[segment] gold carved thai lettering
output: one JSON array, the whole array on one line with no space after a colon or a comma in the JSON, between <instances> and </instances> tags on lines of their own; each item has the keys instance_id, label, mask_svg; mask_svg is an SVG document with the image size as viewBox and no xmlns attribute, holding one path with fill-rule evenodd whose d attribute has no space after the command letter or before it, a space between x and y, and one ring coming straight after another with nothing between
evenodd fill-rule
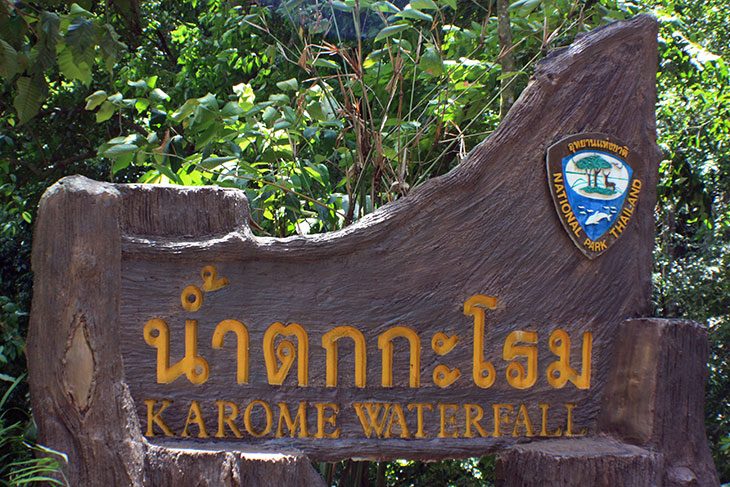
<instances>
[{"instance_id":1,"label":"gold carved thai lettering","mask_svg":"<svg viewBox=\"0 0 730 487\"><path fill-rule=\"evenodd\" d=\"M306 386L308 382L308 362L309 346L308 337L305 331L299 324L293 323L286 326L279 322L275 322L266 330L263 341L263 349L269 384L276 385L281 385L292 366L296 356L298 360L298 386ZM297 340L297 349L290 340L283 340L275 347L275 338L280 335L285 336L295 336Z\"/></svg>"},{"instance_id":2,"label":"gold carved thai lettering","mask_svg":"<svg viewBox=\"0 0 730 487\"><path fill-rule=\"evenodd\" d=\"M503 358L507 361L513 360L518 357L527 357L527 368L520 362L514 361L509 364L506 371L507 382L513 387L519 389L525 389L531 387L535 384L537 377L537 366L538 354L536 345L538 337L536 332L518 331L513 331L508 335L503 347ZM517 342L523 342L531 345L516 345Z\"/></svg>"},{"instance_id":3,"label":"gold carved thai lettering","mask_svg":"<svg viewBox=\"0 0 730 487\"><path fill-rule=\"evenodd\" d=\"M488 388L494 383L495 377L495 370L493 365L488 361L484 360L485 308L496 309L497 305L497 298L483 295L474 295L465 302L464 307L464 315L474 316L473 357L473 379L476 385L482 388Z\"/></svg>"},{"instance_id":4,"label":"gold carved thai lettering","mask_svg":"<svg viewBox=\"0 0 730 487\"><path fill-rule=\"evenodd\" d=\"M206 266L201 270L201 275L204 281L202 288L202 290L206 292L210 292L218 290L228 285L229 283L228 279L224 277L218 278L217 275L217 270L212 266Z\"/></svg>"},{"instance_id":5,"label":"gold carved thai lettering","mask_svg":"<svg viewBox=\"0 0 730 487\"><path fill-rule=\"evenodd\" d=\"M558 356L558 360L551 363L547 369L547 377L550 385L556 388L563 388L569 380L579 389L590 389L591 373L592 333L586 331L583 335L581 374L579 374L570 364L570 338L566 331L558 329L551 334L549 340L550 349L554 354Z\"/></svg>"},{"instance_id":6,"label":"gold carved thai lettering","mask_svg":"<svg viewBox=\"0 0 730 487\"><path fill-rule=\"evenodd\" d=\"M210 370L208 362L202 357L197 354L197 320L186 320L185 331L185 356L171 367L170 362L170 336L168 324L163 319L151 319L146 324L143 332L146 343L153 347L157 348L157 383L170 383L184 374L192 384L202 384L208 379Z\"/></svg>"},{"instance_id":7,"label":"gold carved thai lettering","mask_svg":"<svg viewBox=\"0 0 730 487\"><path fill-rule=\"evenodd\" d=\"M401 326L396 326L382 333L378 338L378 346L382 351L382 387L393 387L393 339L397 337L406 338L409 342L410 346L409 379L409 386L413 388L420 387L420 365L421 347L420 340L415 331L407 327Z\"/></svg>"},{"instance_id":8,"label":"gold carved thai lettering","mask_svg":"<svg viewBox=\"0 0 730 487\"><path fill-rule=\"evenodd\" d=\"M436 385L443 388L447 387L456 381L461 374L459 367L452 369L445 365L441 364L434 367L433 380ZM432 348L438 355L444 355L452 351L460 339L457 335L448 336L441 332L437 332L432 339Z\"/></svg>"},{"instance_id":9,"label":"gold carved thai lettering","mask_svg":"<svg viewBox=\"0 0 730 487\"><path fill-rule=\"evenodd\" d=\"M322 336L322 346L326 351L326 387L336 387L338 376L338 353L337 340L347 336L355 342L355 385L360 388L364 388L366 384L367 356L365 339L362 333L353 327L349 326L338 326Z\"/></svg>"},{"instance_id":10,"label":"gold carved thai lettering","mask_svg":"<svg viewBox=\"0 0 730 487\"><path fill-rule=\"evenodd\" d=\"M235 333L237 340L237 383L248 383L249 375L249 336L246 326L237 320L227 319L222 321L216 326L212 339L212 348L222 348L225 335L229 332Z\"/></svg>"}]
</instances>

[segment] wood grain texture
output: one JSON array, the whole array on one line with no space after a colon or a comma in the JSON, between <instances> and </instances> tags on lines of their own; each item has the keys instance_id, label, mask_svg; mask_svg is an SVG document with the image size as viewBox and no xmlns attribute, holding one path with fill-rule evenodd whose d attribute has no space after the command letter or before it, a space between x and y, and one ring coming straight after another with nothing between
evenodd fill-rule
<instances>
[{"instance_id":1,"label":"wood grain texture","mask_svg":"<svg viewBox=\"0 0 730 487\"><path fill-rule=\"evenodd\" d=\"M291 485L319 486L324 482L302 455L264 457L243 453L186 450L182 452L151 445L143 438L132 397L125 382L120 347L119 312L121 258L121 220L122 194L112 185L98 183L79 177L70 177L61 181L48 190L41 201L33 248L34 294L27 348L32 405L41 443L68 455L68 475L71 485L86 486L239 486L269 486L272 478L279 478Z\"/></svg>"},{"instance_id":2,"label":"wood grain texture","mask_svg":"<svg viewBox=\"0 0 730 487\"><path fill-rule=\"evenodd\" d=\"M706 364L710 353L706 328L694 322L683 320L667 320L652 318L631 320L622 324L618 335L612 367L614 372L604 393L604 403L599 423L600 431L627 442L646 447L664 454L667 475L664 486L719 486L719 480L714 467L704 429L704 396L707 377Z\"/></svg>"},{"instance_id":3,"label":"wood grain texture","mask_svg":"<svg viewBox=\"0 0 730 487\"><path fill-rule=\"evenodd\" d=\"M606 438L596 439L560 440L544 444L537 443L513 448L503 455L497 468L496 487L615 487L619 486L644 487L658 487L665 486L663 456L659 453L625 444Z\"/></svg>"},{"instance_id":4,"label":"wood grain texture","mask_svg":"<svg viewBox=\"0 0 730 487\"><path fill-rule=\"evenodd\" d=\"M165 413L177 432L184 428L191 400L200 400L204 415L215 425L216 400L234 401L243 408L249 400L331 402L342 406L340 440L289 440L246 437L241 443L275 451L289 445L317 459L402 457L426 459L483 454L526 439L509 436L451 440L430 438L418 441L371 439L365 438L352 406L356 402L480 404L490 417L491 404L507 403L515 405L526 404L534 422L540 415L539 403L576 403L574 424L593 432L615 332L622 320L648 313L656 174L659 151L655 142L654 109L656 50L656 22L646 15L598 29L540 63L532 81L499 129L450 174L436 179L342 231L331 234L281 239L253 237L247 227L231 224L225 236L220 225L205 238L187 239L190 220L204 222L241 206L233 196L223 201L220 212L210 212L221 190L157 191L134 185L118 189L125 195L123 222L139 222L138 214L161 214L156 208L179 207L180 212L165 211L157 237L151 217L144 224L130 223L123 228L121 335L126 377L141 418L147 413L141 399L164 398L176 401ZM644 183L636 215L617 243L599 259L588 261L564 233L549 195L545 163L545 148L568 134L601 131L625 141L640 158L634 174ZM149 319L162 318L171 326L173 360L183 357L182 330L186 319L199 320L200 354L211 359L211 378L194 388L184 377L170 384L154 384L154 351L145 343L141 330ZM309 336L309 387L297 389L294 372L282 386L268 386L261 347L266 328L275 322L302 324ZM592 388L583 391L570 384L559 390L548 386L545 370L555 358L547 345L550 332L565 329L571 338L573 363L579 368L582 333L593 332ZM345 340L340 344L340 388L325 388L325 350L320 346L322 335L340 325L354 326L364 334L368 348L367 388L353 388L352 347ZM463 303L476 293L499 297L497 309L487 311L487 357L495 364L497 380L490 389L479 389L471 380L472 318L463 314ZM397 345L393 388L380 388L381 360L376 337L392 326L408 326L418 333L422 343L421 388L409 388L405 345ZM538 380L534 387L519 392L507 385L501 345L512 330L538 332ZM216 324L225 318L244 322L250 334L251 378L247 385L236 384L233 350L213 350L209 342ZM199 313L184 313L178 296L185 285L200 284L200 269L212 264L232 285L207 295ZM438 389L430 378L438 364L461 368L462 375L450 388ZM441 358L428 345L436 332L460 335L461 343ZM554 414L549 428L565 426L566 416ZM176 441L156 435L153 442Z\"/></svg>"},{"instance_id":5,"label":"wood grain texture","mask_svg":"<svg viewBox=\"0 0 730 487\"><path fill-rule=\"evenodd\" d=\"M315 460L466 457L505 450L516 471L533 460L545 468L541 483L539 469L524 473L526 485L550 485L567 464L583 470L574 477L588 482L617 465L644 477L616 477L621 485L648 485L637 479L685 479L708 467L704 453L683 464L688 452L662 449L670 433L658 426L670 415L645 416L653 397L638 399L628 419L618 414L604 430L598 429L608 385L620 398L621 384L615 385L614 340L624 320L646 315L649 310L653 214L659 152L655 139L656 20L646 15L600 28L540 62L531 82L498 130L449 174L433 180L338 233L281 239L254 237L248 226L248 205L244 192L217 188L178 188L96 183L79 177L66 178L50 189L41 202L33 258L36 280L28 348L32 400L42 443L70 454L71 481L78 485L219 485L323 484L304 454ZM633 174L644 183L636 213L616 244L592 262L583 256L563 230L550 197L544 159L546 148L566 135L598 131L625 141L642 161ZM267 420L264 407L253 408L244 437L215 438L219 425L216 401L229 401L243 411L256 399L271 405L308 403L307 426L311 433L324 425L318 420L315 403L337 403L339 438L274 437L272 430L258 439L249 430L264 432ZM170 327L172 364L185 355L185 320L197 321L198 353L210 363L210 378L194 385L183 375L169 384L156 381L156 350L145 341L143 329L150 319L163 319ZM281 385L270 385L262 352L265 331L273 322L298 323L307 331L309 343L307 387L297 386L297 364ZM368 438L363 432L354 404L374 401L392 404L432 404L425 437ZM590 331L593 345L590 389L549 386L547 368L556 358L547 341L555 329L565 330L571 339L571 365L580 370L581 338ZM486 357L495 365L496 381L487 390L476 386L471 378L473 318L464 314L464 302L476 294L498 297L496 309L486 311ZM537 333L537 382L522 391L508 385L502 344L515 329ZM356 387L352 340L339 341L339 387L327 387L323 335L338 326L353 326L363 333L367 348L366 387ZM420 387L410 387L407 341L395 340L393 387L381 386L382 360L377 337L397 325L415 330L421 342ZM238 320L249 329L249 383L237 384L235 346L212 347L215 325L226 319ZM550 404L545 431L568 430L568 403L575 433L584 430L589 437L535 441L515 426L521 403L537 430L543 412L540 404ZM187 285L202 286L201 269L210 264L230 285L205 293L200 311L184 310L179 296ZM146 401L174 400L163 417L176 434L145 437L149 422ZM465 437L466 403L482 406L486 436ZM432 376L437 365L461 368L462 375L446 389L435 386ZM439 438L439 404L456 404L455 423L445 428L457 438ZM438 332L461 337L452 351L440 356L430 345ZM202 429L193 421L187 438L180 435L192 416L192 400L198 401L209 438L199 438ZM512 404L502 435L495 435L493 404ZM670 397L683 393L658 376L647 390ZM668 369L667 354L660 348L650 361ZM601 430L642 448L595 437ZM702 343L678 330L676 340L688 340L701 351ZM697 362L689 373L703 373L704 362ZM617 363L639 366L632 355ZM687 414L697 414L697 403L688 404ZM414 432L413 411L406 421Z\"/></svg>"},{"instance_id":6,"label":"wood grain texture","mask_svg":"<svg viewBox=\"0 0 730 487\"><path fill-rule=\"evenodd\" d=\"M712 461L704 429L704 390L709 349L706 328L691 321L645 318L628 320L619 327L611 367L612 372L603 394L603 400L596 438L548 442L516 447L502 454L498 462L501 480L497 487L559 486L563 487L596 486L719 487L720 483Z\"/></svg>"}]
</instances>

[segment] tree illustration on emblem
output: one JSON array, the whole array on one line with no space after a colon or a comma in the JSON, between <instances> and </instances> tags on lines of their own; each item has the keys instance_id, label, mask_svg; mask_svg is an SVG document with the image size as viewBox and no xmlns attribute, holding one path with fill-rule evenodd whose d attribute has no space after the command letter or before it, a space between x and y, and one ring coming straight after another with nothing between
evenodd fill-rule
<instances>
[{"instance_id":1,"label":"tree illustration on emblem","mask_svg":"<svg viewBox=\"0 0 730 487\"><path fill-rule=\"evenodd\" d=\"M600 156L596 155L592 155L583 158L575 162L575 166L586 173L588 180L588 186L581 189L587 193L597 193L605 195L610 195L615 193L615 184L608 182L608 176L612 167L610 163ZM598 175L603 172L604 179L604 187L598 187Z\"/></svg>"}]
</instances>

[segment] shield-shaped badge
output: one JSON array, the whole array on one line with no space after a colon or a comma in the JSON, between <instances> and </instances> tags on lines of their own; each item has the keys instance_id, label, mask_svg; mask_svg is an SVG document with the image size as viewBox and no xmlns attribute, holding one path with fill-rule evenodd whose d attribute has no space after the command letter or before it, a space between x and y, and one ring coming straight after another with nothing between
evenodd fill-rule
<instances>
[{"instance_id":1,"label":"shield-shaped badge","mask_svg":"<svg viewBox=\"0 0 730 487\"><path fill-rule=\"evenodd\" d=\"M584 133L568 137L553 145L547 150L547 172L551 194L560 220L576 246L591 260L610 248L626 229L634 214L640 197L642 182L636 175L640 163L627 145L608 135L599 133Z\"/></svg>"}]
</instances>

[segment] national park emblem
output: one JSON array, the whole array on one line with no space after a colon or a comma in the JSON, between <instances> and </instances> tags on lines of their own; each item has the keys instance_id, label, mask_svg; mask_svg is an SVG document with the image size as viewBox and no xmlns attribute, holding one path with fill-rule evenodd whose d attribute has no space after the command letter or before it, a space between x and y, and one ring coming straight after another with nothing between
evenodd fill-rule
<instances>
[{"instance_id":1,"label":"national park emblem","mask_svg":"<svg viewBox=\"0 0 730 487\"><path fill-rule=\"evenodd\" d=\"M591 260L609 249L627 228L636 210L642 187L642 181L636 177L639 162L628 146L608 135L599 133L585 133L568 137L553 145L547 150L547 171L550 189L560 221L577 247Z\"/></svg>"}]
</instances>

